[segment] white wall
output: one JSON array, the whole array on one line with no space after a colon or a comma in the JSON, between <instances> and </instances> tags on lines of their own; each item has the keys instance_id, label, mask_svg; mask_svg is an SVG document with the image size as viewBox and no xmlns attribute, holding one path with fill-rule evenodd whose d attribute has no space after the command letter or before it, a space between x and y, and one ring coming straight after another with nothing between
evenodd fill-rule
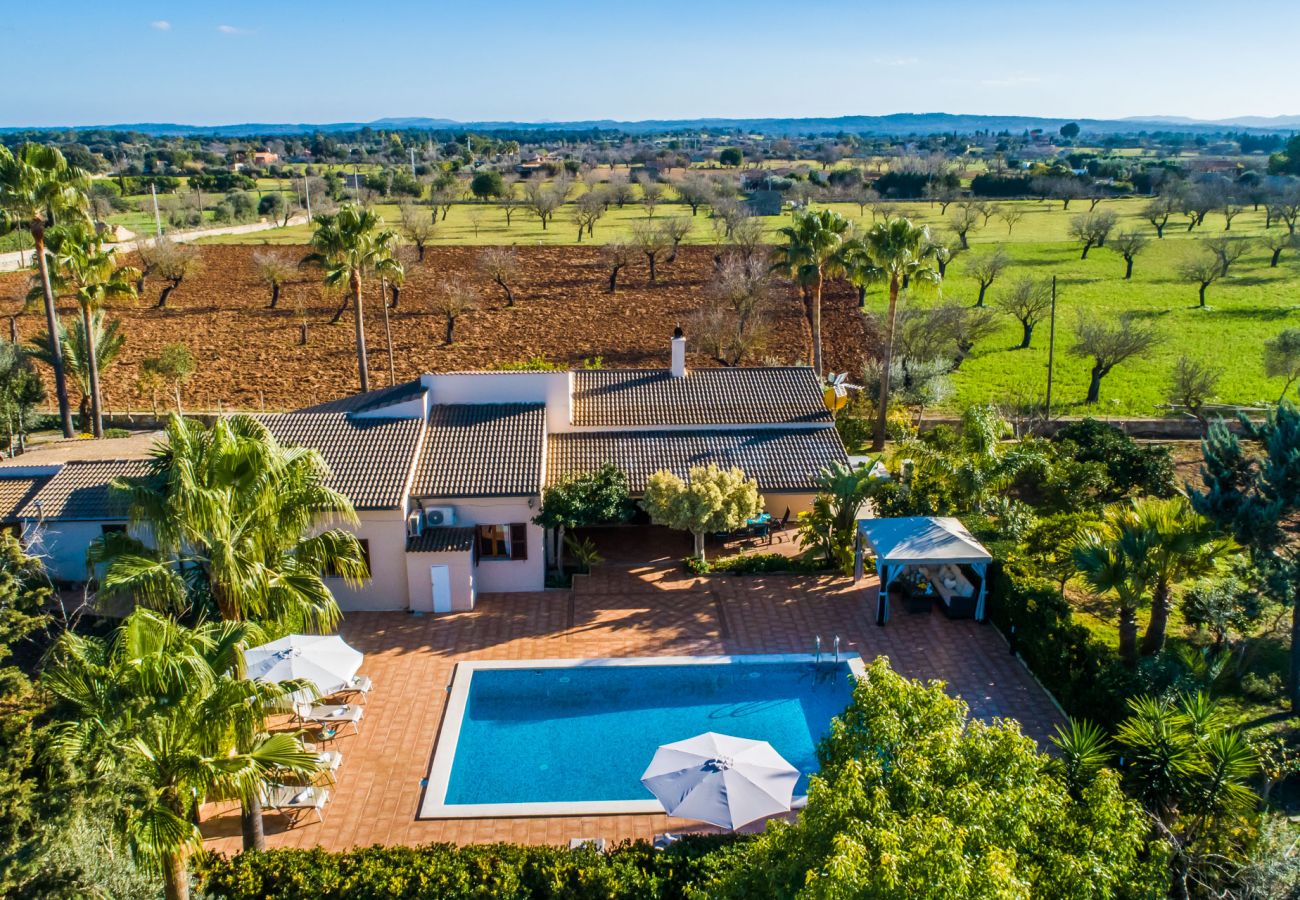
<instances>
[{"instance_id":1,"label":"white wall","mask_svg":"<svg viewBox=\"0 0 1300 900\"><path fill-rule=\"evenodd\" d=\"M524 560L480 560L475 569L475 585L478 593L529 591L541 590L545 587L544 530L530 522L537 511L536 506L530 507L527 498L510 498L438 499L422 499L423 506L452 506L455 510L455 526L471 526L481 524L499 524L526 523L528 539L528 558Z\"/></svg>"},{"instance_id":2,"label":"white wall","mask_svg":"<svg viewBox=\"0 0 1300 900\"><path fill-rule=\"evenodd\" d=\"M473 608L473 591L471 586L474 572L471 552L453 553L405 553L405 576L409 590L408 602L410 610L420 612L432 612L433 607L431 569L432 565L447 565L449 569L453 611L467 611Z\"/></svg>"},{"instance_id":3,"label":"white wall","mask_svg":"<svg viewBox=\"0 0 1300 900\"><path fill-rule=\"evenodd\" d=\"M405 555L405 521L401 509L357 511L360 522L357 526L337 525L370 542L371 577L358 587L351 587L341 578L325 578L342 611L376 611L405 610L409 604Z\"/></svg>"},{"instance_id":4,"label":"white wall","mask_svg":"<svg viewBox=\"0 0 1300 900\"><path fill-rule=\"evenodd\" d=\"M43 561L50 577L56 581L83 582L87 580L87 553L90 543L102 535L102 524L126 524L120 521L98 522L51 520L38 527L34 522L24 525L23 542L29 552L40 557ZM135 535L144 539L147 533L133 531Z\"/></svg>"},{"instance_id":5,"label":"white wall","mask_svg":"<svg viewBox=\"0 0 1300 900\"><path fill-rule=\"evenodd\" d=\"M434 404L475 404L542 403L546 405L546 426L549 431L570 430L570 394L571 374L566 371L554 372L495 372L428 374L422 376L425 384L430 390L430 402Z\"/></svg>"}]
</instances>

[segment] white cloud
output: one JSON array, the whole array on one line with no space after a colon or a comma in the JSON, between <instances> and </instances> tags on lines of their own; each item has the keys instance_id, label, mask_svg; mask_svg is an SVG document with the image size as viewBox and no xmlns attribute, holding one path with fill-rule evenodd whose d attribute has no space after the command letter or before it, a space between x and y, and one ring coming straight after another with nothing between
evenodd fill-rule
<instances>
[{"instance_id":1,"label":"white cloud","mask_svg":"<svg viewBox=\"0 0 1300 900\"><path fill-rule=\"evenodd\" d=\"M217 25L217 31L226 35L235 35L246 34L248 30L225 24Z\"/></svg>"},{"instance_id":2,"label":"white cloud","mask_svg":"<svg viewBox=\"0 0 1300 900\"><path fill-rule=\"evenodd\" d=\"M874 61L876 65L892 67L901 67L919 65L920 59L913 57L877 57Z\"/></svg>"},{"instance_id":3,"label":"white cloud","mask_svg":"<svg viewBox=\"0 0 1300 900\"><path fill-rule=\"evenodd\" d=\"M166 20L155 20L150 23L150 27L159 31L170 31L172 27L171 23Z\"/></svg>"}]
</instances>

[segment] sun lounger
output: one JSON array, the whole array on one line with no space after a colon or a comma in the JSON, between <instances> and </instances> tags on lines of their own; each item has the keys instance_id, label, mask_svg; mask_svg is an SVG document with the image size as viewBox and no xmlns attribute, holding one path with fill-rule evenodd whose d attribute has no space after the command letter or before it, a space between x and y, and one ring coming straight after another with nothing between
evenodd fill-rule
<instances>
[{"instance_id":1,"label":"sun lounger","mask_svg":"<svg viewBox=\"0 0 1300 900\"><path fill-rule=\"evenodd\" d=\"M273 809L286 815L292 827L305 812L314 811L319 821L323 823L323 809L329 798L329 790L318 786L310 786L271 784L265 787L262 793L262 806L266 809Z\"/></svg>"},{"instance_id":2,"label":"sun lounger","mask_svg":"<svg viewBox=\"0 0 1300 900\"><path fill-rule=\"evenodd\" d=\"M574 850L589 847L599 852L605 852L607 844L606 839L602 838L572 838L569 843L569 849Z\"/></svg>"},{"instance_id":3,"label":"sun lounger","mask_svg":"<svg viewBox=\"0 0 1300 900\"><path fill-rule=\"evenodd\" d=\"M295 718L302 722L322 725L333 728L333 732L337 734L337 728L349 723L353 726L354 732L359 733L359 723L364 713L362 706L351 704L329 705L314 705L307 703L294 703Z\"/></svg>"},{"instance_id":4,"label":"sun lounger","mask_svg":"<svg viewBox=\"0 0 1300 900\"><path fill-rule=\"evenodd\" d=\"M335 697L345 697L358 694L363 705L366 701L373 685L372 681L368 676L360 675L354 677L350 684L331 695Z\"/></svg>"},{"instance_id":5,"label":"sun lounger","mask_svg":"<svg viewBox=\"0 0 1300 900\"><path fill-rule=\"evenodd\" d=\"M335 750L325 750L312 743L304 742L303 746L305 750L315 753L320 764L320 773L326 776L331 784L337 784L337 773L341 766L343 759L343 754Z\"/></svg>"}]
</instances>

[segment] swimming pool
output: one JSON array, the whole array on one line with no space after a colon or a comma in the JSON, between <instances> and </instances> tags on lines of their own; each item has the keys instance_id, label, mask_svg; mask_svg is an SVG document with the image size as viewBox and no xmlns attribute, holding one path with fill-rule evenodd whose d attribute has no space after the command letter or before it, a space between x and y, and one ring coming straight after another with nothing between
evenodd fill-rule
<instances>
[{"instance_id":1,"label":"swimming pool","mask_svg":"<svg viewBox=\"0 0 1300 900\"><path fill-rule=\"evenodd\" d=\"M856 654L819 662L804 654L784 655L465 662L457 665L421 808L423 818L633 813L661 811L660 805L639 782L657 747L710 731L768 742L802 773L795 795L806 793L808 774L817 770L815 747L852 696L852 675L862 673L862 663Z\"/></svg>"}]
</instances>

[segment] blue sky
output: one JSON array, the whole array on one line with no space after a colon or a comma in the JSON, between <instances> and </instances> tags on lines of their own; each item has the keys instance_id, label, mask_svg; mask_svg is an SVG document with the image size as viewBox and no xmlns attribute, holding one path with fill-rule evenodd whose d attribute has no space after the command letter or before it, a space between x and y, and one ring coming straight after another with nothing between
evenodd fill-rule
<instances>
[{"instance_id":1,"label":"blue sky","mask_svg":"<svg viewBox=\"0 0 1300 900\"><path fill-rule=\"evenodd\" d=\"M877 0L623 3L558 0L315 2L168 2L63 0L52 25L49 0L13 0L0 18L0 44L10 76L0 112L0 125L57 125L152 121L194 123L365 121L387 116L536 120L807 116L933 111L1078 117L1181 115L1203 118L1300 113L1300 83L1294 75L1300 1L1264 0L1235 6L1203 0L1127 2ZM57 49L43 44L55 28L62 28Z\"/></svg>"}]
</instances>

